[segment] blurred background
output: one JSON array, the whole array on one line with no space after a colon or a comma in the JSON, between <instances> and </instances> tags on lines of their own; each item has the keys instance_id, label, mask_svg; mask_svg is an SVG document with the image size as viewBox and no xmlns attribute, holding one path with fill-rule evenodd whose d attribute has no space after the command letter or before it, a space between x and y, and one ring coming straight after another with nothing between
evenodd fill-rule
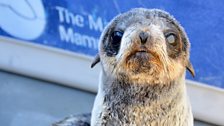
<instances>
[{"instance_id":1,"label":"blurred background","mask_svg":"<svg viewBox=\"0 0 224 126\"><path fill-rule=\"evenodd\" d=\"M90 112L91 110L97 88L100 65L90 70L90 65L93 58L97 52L99 37L104 28L111 19L118 14L137 7L152 8L158 8L169 12L178 20L185 29L191 42L191 60L197 76L193 78L187 74L187 86L193 108L196 126L224 125L224 57L224 37L223 39L224 21L224 0L190 0L174 1L152 0L139 0L133 1L125 0L121 1L117 0L93 0L89 1L77 0L62 0L58 1L52 0L0 0L0 126L45 126L49 125L53 122L60 120L69 115Z\"/></svg>"}]
</instances>

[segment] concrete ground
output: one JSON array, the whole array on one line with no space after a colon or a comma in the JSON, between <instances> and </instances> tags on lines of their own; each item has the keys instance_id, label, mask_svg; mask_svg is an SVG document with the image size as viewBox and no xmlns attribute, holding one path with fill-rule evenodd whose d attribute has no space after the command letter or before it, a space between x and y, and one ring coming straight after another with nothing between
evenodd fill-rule
<instances>
[{"instance_id":1,"label":"concrete ground","mask_svg":"<svg viewBox=\"0 0 224 126\"><path fill-rule=\"evenodd\" d=\"M6 72L0 70L0 126L50 126L54 122L62 119L67 116L72 114L83 113L87 113L91 111L92 105L94 100L95 94L94 94L76 89L62 86L51 83L38 80ZM205 122L195 121L195 126L212 126L211 124L203 123Z\"/></svg>"}]
</instances>

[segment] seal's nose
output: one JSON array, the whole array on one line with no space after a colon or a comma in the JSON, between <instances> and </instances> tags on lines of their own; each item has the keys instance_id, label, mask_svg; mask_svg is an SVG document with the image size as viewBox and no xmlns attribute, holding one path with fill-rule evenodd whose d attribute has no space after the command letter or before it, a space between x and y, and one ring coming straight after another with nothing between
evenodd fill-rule
<instances>
[{"instance_id":1,"label":"seal's nose","mask_svg":"<svg viewBox=\"0 0 224 126\"><path fill-rule=\"evenodd\" d=\"M145 44L149 36L150 35L146 32L141 31L139 34L139 37L141 41L141 44Z\"/></svg>"}]
</instances>

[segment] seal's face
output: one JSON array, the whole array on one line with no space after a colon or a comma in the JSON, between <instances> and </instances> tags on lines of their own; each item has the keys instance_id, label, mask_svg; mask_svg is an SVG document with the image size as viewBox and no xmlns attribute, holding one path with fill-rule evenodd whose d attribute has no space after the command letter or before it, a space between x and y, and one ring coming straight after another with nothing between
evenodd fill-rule
<instances>
[{"instance_id":1,"label":"seal's face","mask_svg":"<svg viewBox=\"0 0 224 126\"><path fill-rule=\"evenodd\" d=\"M156 10L139 9L135 9L123 14L118 16L109 24L104 33L101 37L100 50L100 57L102 64L103 69L106 74L115 78L122 77L129 78L127 79L137 83L146 82L155 84L156 83L160 83L172 81L178 78L184 74L186 66L193 74L193 69L190 64L189 59L189 43L186 35L183 29L174 18L167 13L162 11Z\"/></svg>"}]
</instances>

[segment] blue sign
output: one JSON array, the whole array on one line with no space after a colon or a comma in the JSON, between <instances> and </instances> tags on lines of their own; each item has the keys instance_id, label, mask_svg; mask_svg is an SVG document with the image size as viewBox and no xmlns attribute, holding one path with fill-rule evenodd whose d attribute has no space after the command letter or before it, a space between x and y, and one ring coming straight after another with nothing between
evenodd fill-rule
<instances>
[{"instance_id":1,"label":"blue sign","mask_svg":"<svg viewBox=\"0 0 224 126\"><path fill-rule=\"evenodd\" d=\"M89 1L77 0L62 0L58 1L52 0L19 0L18 2L6 0L0 0L0 35L25 41L53 47L74 52L76 53L93 56L97 53L98 43L99 37L106 24L116 15L136 7L157 8L170 12L183 26L188 34L191 43L191 61L194 66L196 74L194 80L206 83L217 87L224 88L224 37L222 36L224 29L223 21L224 22L223 14L224 15L224 0L205 0L207 1L197 0L168 1L160 0L138 0L134 1L126 0L121 1L117 0L108 1L102 0L93 0ZM188 78L192 79L189 75Z\"/></svg>"}]
</instances>

